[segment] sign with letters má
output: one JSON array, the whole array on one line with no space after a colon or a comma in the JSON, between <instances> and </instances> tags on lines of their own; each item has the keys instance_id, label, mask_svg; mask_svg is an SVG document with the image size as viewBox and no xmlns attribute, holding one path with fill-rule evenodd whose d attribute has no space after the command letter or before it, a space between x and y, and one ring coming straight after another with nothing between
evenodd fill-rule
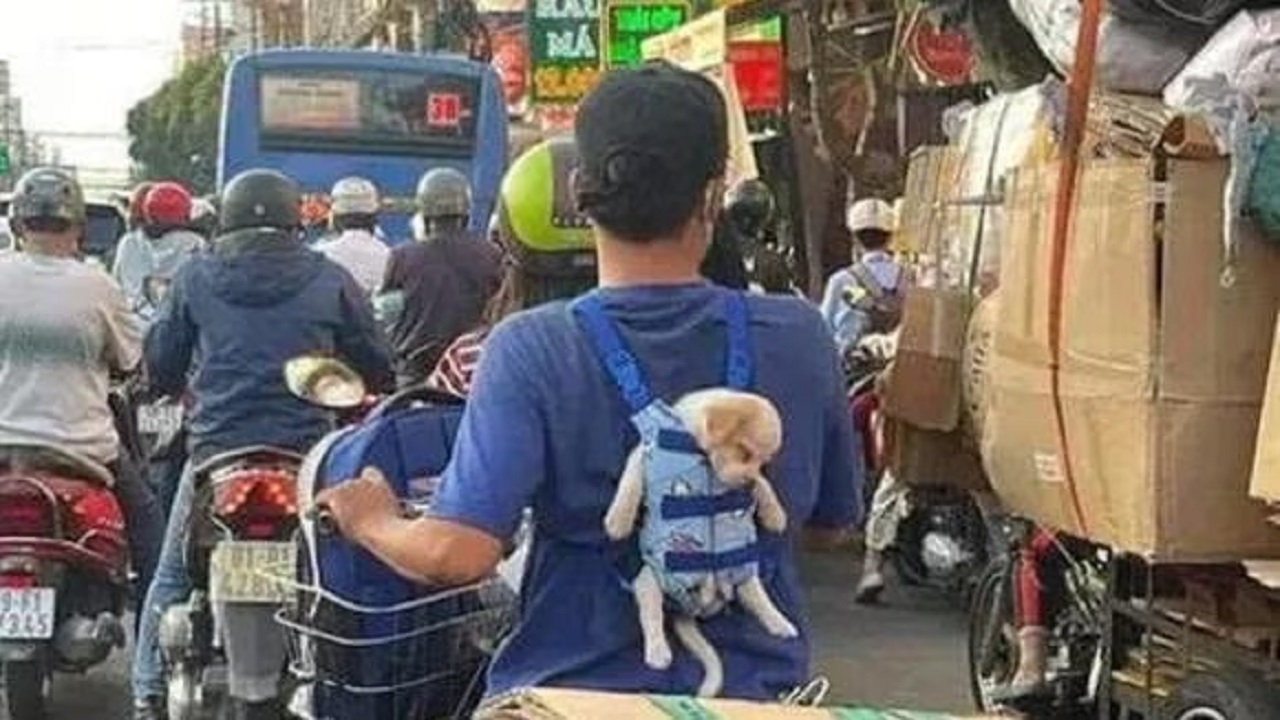
<instances>
[{"instance_id":1,"label":"sign with letters m\u00e1","mask_svg":"<svg viewBox=\"0 0 1280 720\"><path fill-rule=\"evenodd\" d=\"M691 16L690 4L682 0L610 0L601 21L601 44L604 49L606 68L625 67L641 64L644 60L641 45L645 39L671 31L680 26Z\"/></svg>"},{"instance_id":2,"label":"sign with letters m\u00e1","mask_svg":"<svg viewBox=\"0 0 1280 720\"><path fill-rule=\"evenodd\" d=\"M575 104L596 84L601 71L600 40L600 0L530 0L528 10L529 57L532 70L531 100L540 104Z\"/></svg>"}]
</instances>

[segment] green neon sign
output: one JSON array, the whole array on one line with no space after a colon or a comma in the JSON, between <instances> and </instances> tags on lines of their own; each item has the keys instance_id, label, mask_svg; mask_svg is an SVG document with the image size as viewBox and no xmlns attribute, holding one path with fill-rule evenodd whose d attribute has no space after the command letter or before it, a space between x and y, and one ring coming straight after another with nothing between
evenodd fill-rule
<instances>
[{"instance_id":1,"label":"green neon sign","mask_svg":"<svg viewBox=\"0 0 1280 720\"><path fill-rule=\"evenodd\" d=\"M690 5L686 2L621 1L609 4L602 27L602 44L606 48L605 59L608 67L623 67L637 65L643 61L640 42L650 37L668 32L684 24L690 16Z\"/></svg>"}]
</instances>

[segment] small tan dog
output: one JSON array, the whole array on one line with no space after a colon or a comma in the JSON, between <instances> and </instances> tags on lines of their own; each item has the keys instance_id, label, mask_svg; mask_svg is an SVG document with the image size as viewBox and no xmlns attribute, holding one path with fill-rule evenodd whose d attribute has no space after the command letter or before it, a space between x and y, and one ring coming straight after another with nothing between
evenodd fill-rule
<instances>
[{"instance_id":1,"label":"small tan dog","mask_svg":"<svg viewBox=\"0 0 1280 720\"><path fill-rule=\"evenodd\" d=\"M671 408L708 462L688 454L663 457L669 467L660 471L646 466L655 456L653 443L642 441L629 455L618 489L603 521L607 535L616 541L626 538L634 531L642 503L647 513L639 537L644 566L632 585L644 638L646 664L658 670L671 666L672 651L664 633L664 599L672 599L684 612L672 622L675 633L705 669L699 695L717 696L723 684L723 663L697 625L696 618L713 615L735 599L775 637L796 637L799 632L769 598L754 560L737 567L677 572L666 565L671 552L717 553L753 545L756 538L755 520L769 532L782 533L787 525L786 513L762 469L777 453L782 443L782 423L777 409L762 396L715 387L685 395ZM695 496L719 496L749 488L752 508L715 515L658 520L666 499Z\"/></svg>"}]
</instances>

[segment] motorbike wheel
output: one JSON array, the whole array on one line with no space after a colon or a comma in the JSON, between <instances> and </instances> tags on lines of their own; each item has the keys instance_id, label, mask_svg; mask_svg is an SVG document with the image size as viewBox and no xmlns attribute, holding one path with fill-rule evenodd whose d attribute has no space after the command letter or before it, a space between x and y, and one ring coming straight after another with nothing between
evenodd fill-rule
<instances>
[{"instance_id":1,"label":"motorbike wheel","mask_svg":"<svg viewBox=\"0 0 1280 720\"><path fill-rule=\"evenodd\" d=\"M51 679L43 661L32 661L5 663L4 668L5 692L9 714L11 720L43 720L47 715L47 706L50 699Z\"/></svg>"},{"instance_id":2,"label":"motorbike wheel","mask_svg":"<svg viewBox=\"0 0 1280 720\"><path fill-rule=\"evenodd\" d=\"M1280 704L1280 689L1254 673L1230 667L1224 667L1214 672L1193 674L1177 685L1159 713L1160 720L1267 720L1275 717Z\"/></svg>"},{"instance_id":3,"label":"motorbike wheel","mask_svg":"<svg viewBox=\"0 0 1280 720\"><path fill-rule=\"evenodd\" d=\"M989 565L976 584L969 613L968 666L971 695L976 708L981 712L992 713L1000 709L992 699L993 691L1006 686L1011 682L1017 670L1019 659L1019 648L1009 584L1009 564L1002 562L994 562Z\"/></svg>"}]
</instances>

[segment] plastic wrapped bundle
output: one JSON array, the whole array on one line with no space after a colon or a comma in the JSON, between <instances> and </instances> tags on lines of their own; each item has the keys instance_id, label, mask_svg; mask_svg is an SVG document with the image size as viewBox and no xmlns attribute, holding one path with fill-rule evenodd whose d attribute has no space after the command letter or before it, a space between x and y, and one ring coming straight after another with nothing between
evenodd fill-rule
<instances>
[{"instance_id":1,"label":"plastic wrapped bundle","mask_svg":"<svg viewBox=\"0 0 1280 720\"><path fill-rule=\"evenodd\" d=\"M1111 0L1108 4L1110 11L1118 17L1139 22L1151 22L1176 21L1208 27L1217 27L1246 4L1245 0Z\"/></svg>"},{"instance_id":2,"label":"plastic wrapped bundle","mask_svg":"<svg viewBox=\"0 0 1280 720\"><path fill-rule=\"evenodd\" d=\"M1114 91L1158 95L1167 83L1192 56L1208 36L1208 29L1185 23L1170 23L1166 21L1138 22L1108 12L1103 16L1098 45L1097 78L1100 86ZM1078 0L1010 0L1010 6L1035 39L1042 51L1062 75L1068 74L1073 66L1081 12Z\"/></svg>"}]
</instances>

